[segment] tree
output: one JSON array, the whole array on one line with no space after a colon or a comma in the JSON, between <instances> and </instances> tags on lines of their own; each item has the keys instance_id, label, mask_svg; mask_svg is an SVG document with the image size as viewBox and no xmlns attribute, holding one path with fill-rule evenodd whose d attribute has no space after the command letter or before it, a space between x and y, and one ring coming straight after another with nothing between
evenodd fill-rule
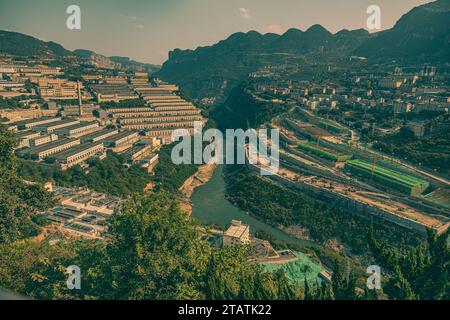
<instances>
[{"instance_id":1,"label":"tree","mask_svg":"<svg viewBox=\"0 0 450 320\"><path fill-rule=\"evenodd\" d=\"M430 300L447 299L450 297L449 292L449 284L450 252L448 246L448 241L449 231L438 236L434 231L428 231L428 240L410 249L400 251L385 244L374 238L373 235L369 235L369 239L371 250L375 258L384 269L389 277L384 292L392 299L425 299Z\"/></svg>"},{"instance_id":2,"label":"tree","mask_svg":"<svg viewBox=\"0 0 450 320\"><path fill-rule=\"evenodd\" d=\"M9 242L28 236L34 235L38 233L38 229L31 219L32 215L38 211L44 210L51 206L52 202L51 195L38 185L31 185L27 184L17 176L17 160L12 150L16 146L17 142L12 132L8 130L6 126L0 124L0 243Z\"/></svg>"},{"instance_id":3,"label":"tree","mask_svg":"<svg viewBox=\"0 0 450 320\"><path fill-rule=\"evenodd\" d=\"M202 292L204 275L210 252L210 248L206 242L200 238L196 227L178 207L177 203L168 193L159 193L147 196L134 196L123 208L122 212L114 217L111 226L111 231L114 236L108 249L108 268L110 268L113 298L120 299L196 299L205 297Z\"/></svg>"},{"instance_id":4,"label":"tree","mask_svg":"<svg viewBox=\"0 0 450 320\"><path fill-rule=\"evenodd\" d=\"M334 263L334 268L332 278L332 287L333 295L336 300L353 300L357 298L356 291L356 278L350 269L348 272L344 272L339 262L336 259Z\"/></svg>"}]
</instances>

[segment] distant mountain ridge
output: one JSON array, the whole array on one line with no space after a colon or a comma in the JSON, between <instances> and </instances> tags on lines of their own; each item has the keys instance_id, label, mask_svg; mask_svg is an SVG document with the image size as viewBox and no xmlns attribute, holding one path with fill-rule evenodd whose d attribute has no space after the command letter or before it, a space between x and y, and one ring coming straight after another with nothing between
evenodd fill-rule
<instances>
[{"instance_id":1,"label":"distant mountain ridge","mask_svg":"<svg viewBox=\"0 0 450 320\"><path fill-rule=\"evenodd\" d=\"M362 44L354 53L379 60L388 58L397 59L412 59L430 62L437 61L446 62L450 62L450 0L440 0L416 7L400 18L393 28L376 34L370 39Z\"/></svg>"},{"instance_id":2,"label":"distant mountain ridge","mask_svg":"<svg viewBox=\"0 0 450 320\"><path fill-rule=\"evenodd\" d=\"M51 41L49 42L43 41L31 36L15 32L0 30L0 53L10 54L20 56L50 56L54 57L77 56L86 60L86 62L100 68L112 69L118 67L122 67L134 71L148 71L153 72L159 70L159 66L155 65L138 62L125 57L117 57L119 56L107 57L91 50L79 49L72 51L66 49L61 45Z\"/></svg>"},{"instance_id":3,"label":"distant mountain ridge","mask_svg":"<svg viewBox=\"0 0 450 320\"><path fill-rule=\"evenodd\" d=\"M44 55L60 56L67 55L71 55L71 52L60 45L54 42L46 42L27 35L15 32L5 31L0 30L0 53L6 53L21 56Z\"/></svg>"},{"instance_id":4,"label":"distant mountain ridge","mask_svg":"<svg viewBox=\"0 0 450 320\"><path fill-rule=\"evenodd\" d=\"M230 89L250 73L265 65L273 65L278 64L282 61L293 64L298 63L304 63L305 58L312 60L345 59L360 45L370 37L370 33L362 29L350 31L345 29L333 35L320 25L315 25L305 31L290 29L281 36L273 33L263 34L253 31L245 33L236 33L212 46L200 47L194 50L185 50L175 49L169 53L169 58L164 64L158 75L165 80L177 83L194 98L215 94L225 88Z\"/></svg>"},{"instance_id":5,"label":"distant mountain ridge","mask_svg":"<svg viewBox=\"0 0 450 320\"><path fill-rule=\"evenodd\" d=\"M194 98L223 95L224 91L230 90L250 73L266 65L291 64L323 63L332 60L347 59L353 55L368 57L370 63L391 60L418 62L450 62L450 0L439 0L414 8L403 16L392 29L371 34L367 30L361 29L350 31L345 29L333 34L320 25L313 25L306 32L293 28L280 35L271 33L263 34L253 31L245 33L239 32L211 46L200 47L194 50L185 50L175 49L169 53L169 57L158 74L164 80L177 83Z\"/></svg>"}]
</instances>

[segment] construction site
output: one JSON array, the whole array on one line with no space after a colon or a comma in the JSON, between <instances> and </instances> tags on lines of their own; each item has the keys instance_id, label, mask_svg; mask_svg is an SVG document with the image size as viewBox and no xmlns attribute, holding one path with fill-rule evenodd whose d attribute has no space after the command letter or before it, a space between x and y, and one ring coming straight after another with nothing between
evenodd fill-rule
<instances>
[{"instance_id":1,"label":"construction site","mask_svg":"<svg viewBox=\"0 0 450 320\"><path fill-rule=\"evenodd\" d=\"M264 177L282 185L305 193L331 206L368 218L376 217L410 230L425 237L429 228L440 234L444 232L450 227L450 221L448 208L449 198L448 185L439 180L420 174L401 164L391 162L370 151L348 143L349 134L348 130L341 130L337 133L319 127L320 119L316 119L311 123L305 122L311 120L289 114L289 118L275 118L270 126L280 130L280 168L277 174ZM248 163L249 168L259 173L265 167L268 159L262 159L256 164Z\"/></svg>"}]
</instances>

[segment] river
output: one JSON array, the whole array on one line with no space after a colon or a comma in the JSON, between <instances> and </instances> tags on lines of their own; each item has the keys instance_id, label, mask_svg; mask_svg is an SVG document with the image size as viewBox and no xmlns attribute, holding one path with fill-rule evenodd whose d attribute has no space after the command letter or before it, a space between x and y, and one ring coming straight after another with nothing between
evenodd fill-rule
<instances>
[{"instance_id":1,"label":"river","mask_svg":"<svg viewBox=\"0 0 450 320\"><path fill-rule=\"evenodd\" d=\"M299 240L292 237L280 230L270 226L256 219L239 209L225 198L225 183L223 175L223 166L219 166L215 171L212 177L206 184L195 189L191 199L193 206L193 217L205 224L215 224L227 227L230 225L231 220L239 220L249 225L252 233L259 231L264 231L277 239L287 241L293 241L299 243L305 243L305 241Z\"/></svg>"}]
</instances>

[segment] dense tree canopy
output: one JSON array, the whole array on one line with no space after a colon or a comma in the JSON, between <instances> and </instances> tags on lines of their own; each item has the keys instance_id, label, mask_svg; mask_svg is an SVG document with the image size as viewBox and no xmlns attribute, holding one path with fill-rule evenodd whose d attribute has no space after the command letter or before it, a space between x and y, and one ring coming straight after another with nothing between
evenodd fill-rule
<instances>
[{"instance_id":1,"label":"dense tree canopy","mask_svg":"<svg viewBox=\"0 0 450 320\"><path fill-rule=\"evenodd\" d=\"M13 148L16 144L16 140L13 133L7 129L4 125L0 125L0 243L5 242L10 242L28 236L37 235L38 229L31 217L38 211L47 209L53 202L51 195L38 185L28 184L17 176L17 161L13 153Z\"/></svg>"},{"instance_id":2,"label":"dense tree canopy","mask_svg":"<svg viewBox=\"0 0 450 320\"><path fill-rule=\"evenodd\" d=\"M69 187L87 187L96 191L124 197L132 194L136 192L142 192L150 180L147 170L136 164L129 167L125 166L127 163L123 156L117 154L112 152L108 152L108 157L102 160L94 159L87 161L90 167L87 173L79 166L72 167L65 171L61 171L52 165L40 164L31 161L21 160L19 168L19 175L29 180L42 182L49 181L54 181L57 185Z\"/></svg>"},{"instance_id":3,"label":"dense tree canopy","mask_svg":"<svg viewBox=\"0 0 450 320\"><path fill-rule=\"evenodd\" d=\"M37 299L238 299L297 299L303 296L302 290L289 284L283 273L274 274L263 272L261 267L247 261L246 247L239 247L213 250L199 232L196 225L188 219L185 213L178 208L178 203L167 193L161 192L156 194L136 195L125 204L122 212L114 217L111 228L112 237L110 241L100 242L82 240L62 241L54 245L29 241L7 245L0 245L0 257L9 256L10 259L0 259L0 287L13 289L18 293ZM66 284L67 277L66 268L72 265L80 266L82 278L81 290L68 290Z\"/></svg>"}]
</instances>

